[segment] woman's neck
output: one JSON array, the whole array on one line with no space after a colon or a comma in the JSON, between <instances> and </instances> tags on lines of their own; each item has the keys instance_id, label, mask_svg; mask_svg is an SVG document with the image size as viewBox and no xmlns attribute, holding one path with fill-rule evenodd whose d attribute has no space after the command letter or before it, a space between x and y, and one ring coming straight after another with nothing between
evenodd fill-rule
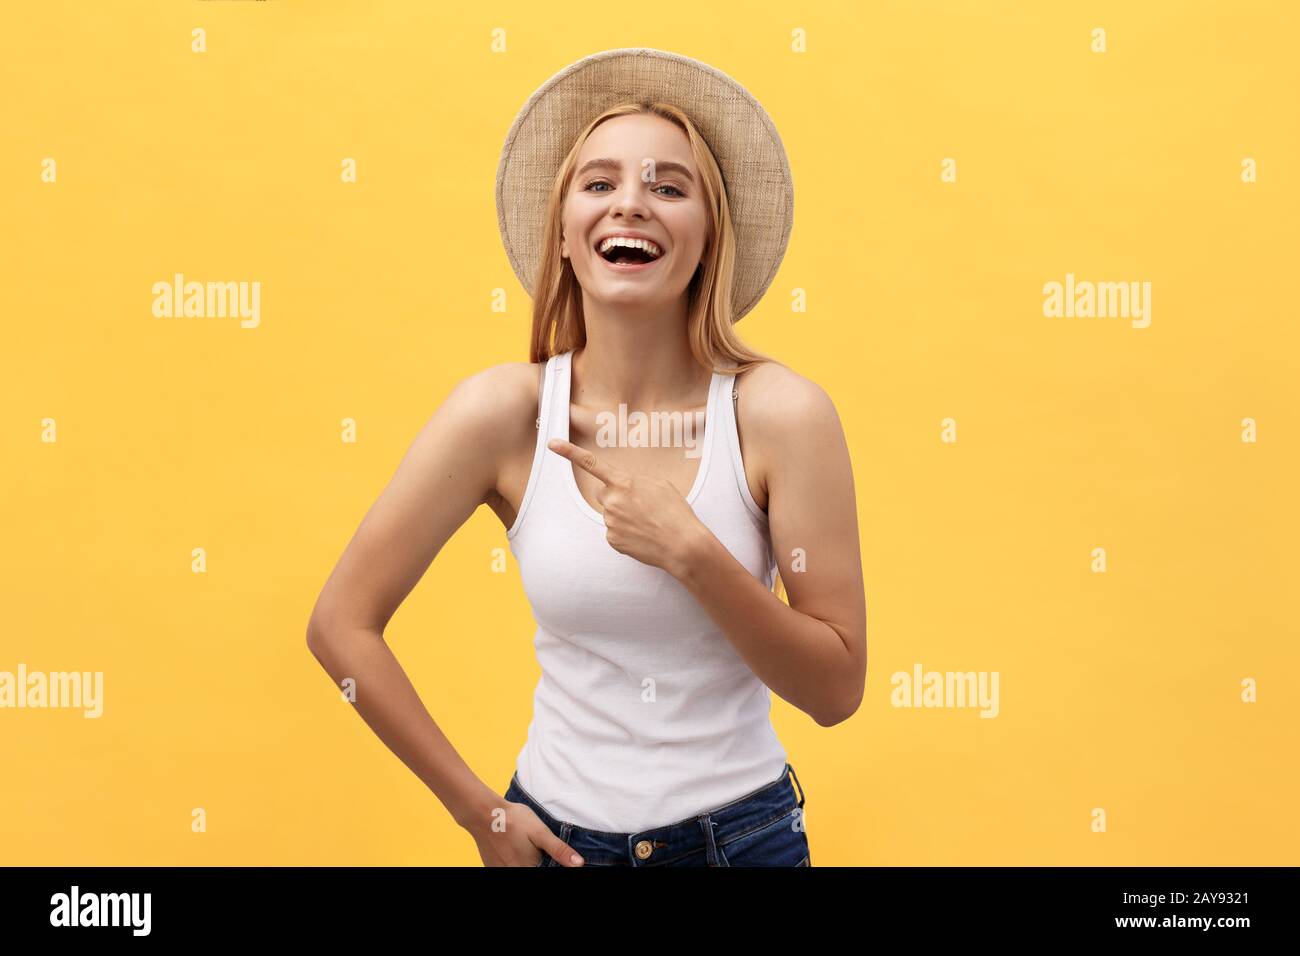
<instances>
[{"instance_id":1,"label":"woman's neck","mask_svg":"<svg viewBox=\"0 0 1300 956\"><path fill-rule=\"evenodd\" d=\"M690 350L683 316L678 324L664 329L659 321L614 324L608 321L587 322L586 343L575 355L572 366L574 398L581 391L584 403L616 405L621 402L632 408L645 410L675 406L707 386L710 375L695 359Z\"/></svg>"}]
</instances>

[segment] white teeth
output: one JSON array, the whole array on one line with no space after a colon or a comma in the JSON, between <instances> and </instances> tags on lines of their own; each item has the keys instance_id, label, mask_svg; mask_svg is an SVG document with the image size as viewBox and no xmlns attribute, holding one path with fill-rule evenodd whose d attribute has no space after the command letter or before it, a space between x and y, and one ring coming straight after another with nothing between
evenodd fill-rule
<instances>
[{"instance_id":1,"label":"white teeth","mask_svg":"<svg viewBox=\"0 0 1300 956\"><path fill-rule=\"evenodd\" d=\"M655 258L661 257L662 251L653 241L623 237L609 237L601 242L598 247L598 252L603 255L616 246L642 249Z\"/></svg>"}]
</instances>

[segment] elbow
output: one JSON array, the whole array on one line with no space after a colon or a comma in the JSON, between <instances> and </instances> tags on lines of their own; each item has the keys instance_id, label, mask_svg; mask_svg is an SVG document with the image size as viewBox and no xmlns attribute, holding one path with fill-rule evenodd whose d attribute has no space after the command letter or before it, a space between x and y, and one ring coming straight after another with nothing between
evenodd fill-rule
<instances>
[{"instance_id":1,"label":"elbow","mask_svg":"<svg viewBox=\"0 0 1300 956\"><path fill-rule=\"evenodd\" d=\"M333 630L325 616L316 608L309 619L306 631L306 642L309 650L319 661L327 651Z\"/></svg>"},{"instance_id":2,"label":"elbow","mask_svg":"<svg viewBox=\"0 0 1300 956\"><path fill-rule=\"evenodd\" d=\"M309 621L307 628L306 639L307 646L312 655L319 660L322 653L325 641L324 630L320 623L314 618Z\"/></svg>"},{"instance_id":3,"label":"elbow","mask_svg":"<svg viewBox=\"0 0 1300 956\"><path fill-rule=\"evenodd\" d=\"M307 647L314 657L323 665L334 659L348 646L360 636L372 636L383 642L384 637L384 628L381 624L373 627L353 623L340 615L316 610L311 616L307 626L306 639Z\"/></svg>"},{"instance_id":4,"label":"elbow","mask_svg":"<svg viewBox=\"0 0 1300 956\"><path fill-rule=\"evenodd\" d=\"M835 701L829 702L831 708L813 716L820 727L831 727L846 721L854 715L860 707L864 696L866 677L865 662L863 667L858 671L854 684Z\"/></svg>"},{"instance_id":5,"label":"elbow","mask_svg":"<svg viewBox=\"0 0 1300 956\"><path fill-rule=\"evenodd\" d=\"M815 715L814 718L819 726L829 728L846 721L855 714L861 703L862 695L860 691L856 697L832 710Z\"/></svg>"},{"instance_id":6,"label":"elbow","mask_svg":"<svg viewBox=\"0 0 1300 956\"><path fill-rule=\"evenodd\" d=\"M322 660L322 655L327 653L335 635L339 629L337 625L343 620L339 605L327 587L318 597L310 613L306 631L306 639L307 647L318 660Z\"/></svg>"}]
</instances>

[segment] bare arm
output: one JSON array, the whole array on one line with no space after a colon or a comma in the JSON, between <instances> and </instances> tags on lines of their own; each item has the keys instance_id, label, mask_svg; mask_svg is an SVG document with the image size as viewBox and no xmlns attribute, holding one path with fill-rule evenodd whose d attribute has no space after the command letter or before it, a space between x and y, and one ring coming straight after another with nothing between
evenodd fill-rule
<instances>
[{"instance_id":1,"label":"bare arm","mask_svg":"<svg viewBox=\"0 0 1300 956\"><path fill-rule=\"evenodd\" d=\"M853 478L847 444L833 403L821 388L781 366L760 366L763 378L750 377L742 387L741 403L749 406L742 420L747 455L757 460L765 481L769 529L780 574L790 599L788 606L752 576L702 524L676 574L710 615L758 677L776 693L826 727L845 720L857 710L864 692L867 661L865 605Z\"/></svg>"},{"instance_id":2,"label":"bare arm","mask_svg":"<svg viewBox=\"0 0 1300 956\"><path fill-rule=\"evenodd\" d=\"M534 844L555 855L566 847L524 806L511 804L476 777L432 719L383 637L384 631L395 610L415 586L447 540L494 491L504 451L523 429L533 432L535 374L528 368L507 365L492 367L459 383L411 444L392 479L365 516L319 595L308 625L307 642L312 653L339 686L346 677L356 680L356 711L397 757L429 787L458 823L474 836L486 863L535 865L538 851L513 837L526 832ZM506 820L520 822L507 842L492 825L494 808L507 809Z\"/></svg>"}]
</instances>

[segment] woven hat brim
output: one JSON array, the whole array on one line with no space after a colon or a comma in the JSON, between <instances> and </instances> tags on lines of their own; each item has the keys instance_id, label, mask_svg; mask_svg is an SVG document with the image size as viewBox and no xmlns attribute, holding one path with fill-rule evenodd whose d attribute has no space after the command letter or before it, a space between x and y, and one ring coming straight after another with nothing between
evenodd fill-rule
<instances>
[{"instance_id":1,"label":"woven hat brim","mask_svg":"<svg viewBox=\"0 0 1300 956\"><path fill-rule=\"evenodd\" d=\"M511 266L523 287L532 295L544 230L546 207L557 171L582 130L605 109L625 101L658 100L675 104L690 116L716 158L724 180L737 241L733 294L733 320L739 320L757 304L774 278L787 247L793 221L793 185L788 160L778 131L765 110L743 86L712 66L681 55L650 48L626 48L601 52L581 59L555 74L531 95L512 124L501 153L496 182L498 224Z\"/></svg>"}]
</instances>

